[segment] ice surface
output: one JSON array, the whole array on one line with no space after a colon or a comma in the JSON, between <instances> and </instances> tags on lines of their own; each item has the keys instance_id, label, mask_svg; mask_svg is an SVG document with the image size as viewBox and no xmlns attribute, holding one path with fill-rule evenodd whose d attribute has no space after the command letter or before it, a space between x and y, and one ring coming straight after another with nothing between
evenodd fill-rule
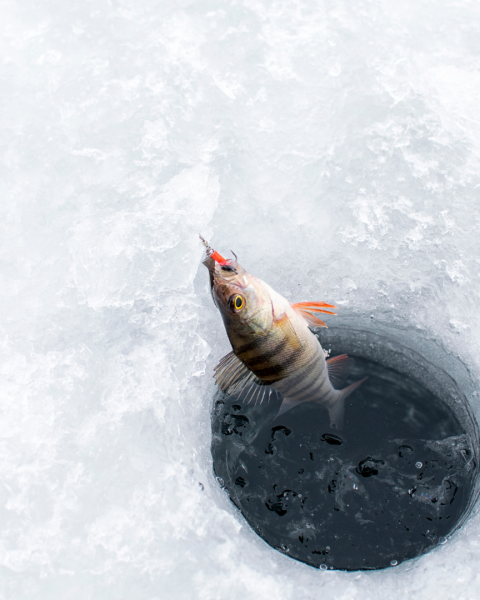
<instances>
[{"instance_id":1,"label":"ice surface","mask_svg":"<svg viewBox=\"0 0 480 600\"><path fill-rule=\"evenodd\" d=\"M229 345L207 289L199 231L223 254L233 248L243 266L292 300L330 300L342 306L339 324L365 319L447 351L467 365L472 381L478 381L480 270L478 197L480 190L480 4L467 0L350 1L170 0L4 1L1 10L1 232L0 539L0 590L4 598L266 599L361 598L477 598L480 585L480 523L478 514L445 545L417 561L381 573L319 572L274 552L248 528L213 479L210 449L211 371ZM480 413L477 397L470 394L471 405Z\"/></svg>"}]
</instances>

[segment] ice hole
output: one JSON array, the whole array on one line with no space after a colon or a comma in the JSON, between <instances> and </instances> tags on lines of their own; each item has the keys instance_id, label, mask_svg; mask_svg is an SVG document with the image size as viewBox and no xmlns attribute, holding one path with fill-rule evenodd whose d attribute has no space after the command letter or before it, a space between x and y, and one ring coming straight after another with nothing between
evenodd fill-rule
<instances>
[{"instance_id":1,"label":"ice hole","mask_svg":"<svg viewBox=\"0 0 480 600\"><path fill-rule=\"evenodd\" d=\"M413 328L396 329L354 317L343 319L342 325L317 332L323 347L335 355L346 352L356 360L348 383L368 375L368 380L348 399L344 430L331 431L326 410L319 405L305 404L275 419L280 399L273 398L268 405L244 404L242 395L227 396L217 392L212 413L212 452L215 472L234 503L254 530L270 545L286 555L315 567L351 570L395 567L406 560L413 559L446 542L463 524L474 508L479 492L478 469L478 428L468 399L474 392L473 382L460 357L452 356L436 341L428 341Z\"/></svg>"}]
</instances>

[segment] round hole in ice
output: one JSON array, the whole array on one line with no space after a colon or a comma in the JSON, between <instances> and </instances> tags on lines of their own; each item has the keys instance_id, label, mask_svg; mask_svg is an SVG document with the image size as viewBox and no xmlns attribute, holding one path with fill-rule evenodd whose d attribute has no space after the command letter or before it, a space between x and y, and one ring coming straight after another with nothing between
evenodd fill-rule
<instances>
[{"instance_id":1,"label":"round hole in ice","mask_svg":"<svg viewBox=\"0 0 480 600\"><path fill-rule=\"evenodd\" d=\"M392 567L441 545L465 522L478 496L478 428L468 399L475 389L468 370L459 358L448 354L437 340L427 340L420 334L407 330L394 330L357 322L321 331L321 344L334 355L346 352L356 359L349 382L368 376L368 380L347 400L344 430L330 431L327 413L320 405L304 404L273 421L280 400L260 406L242 404L242 397L217 394L212 415L212 452L216 476L220 477L232 500L255 531L274 548L291 557L316 567L352 570Z\"/></svg>"}]
</instances>

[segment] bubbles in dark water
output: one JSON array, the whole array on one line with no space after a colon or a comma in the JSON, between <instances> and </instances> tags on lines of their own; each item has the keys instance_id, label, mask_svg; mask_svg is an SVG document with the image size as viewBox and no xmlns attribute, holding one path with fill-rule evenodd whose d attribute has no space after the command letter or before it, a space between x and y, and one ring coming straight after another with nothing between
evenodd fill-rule
<instances>
[{"instance_id":1,"label":"bubbles in dark water","mask_svg":"<svg viewBox=\"0 0 480 600\"><path fill-rule=\"evenodd\" d=\"M272 546L291 557L316 567L353 570L389 567L419 555L444 542L466 510L477 469L470 437L461 427L449 408L419 384L394 371L357 357L349 383L366 376L370 377L347 400L344 430L334 432L330 429L327 411L319 405L304 404L274 420L281 400L258 406L243 404L241 397L218 394L212 416L214 469L233 501L256 532Z\"/></svg>"}]
</instances>

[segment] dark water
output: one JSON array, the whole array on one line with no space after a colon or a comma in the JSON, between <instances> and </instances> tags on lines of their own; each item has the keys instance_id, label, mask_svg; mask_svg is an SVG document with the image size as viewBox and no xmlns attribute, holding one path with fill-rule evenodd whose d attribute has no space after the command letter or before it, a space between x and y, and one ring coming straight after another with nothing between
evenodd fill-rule
<instances>
[{"instance_id":1,"label":"dark water","mask_svg":"<svg viewBox=\"0 0 480 600\"><path fill-rule=\"evenodd\" d=\"M355 570L387 567L422 554L445 540L466 509L476 469L470 439L448 408L421 385L392 370L368 360L357 358L347 384L364 377L370 378L347 399L344 429L340 432L330 430L327 411L319 405L302 405L273 421L280 404L280 398L260 406L245 405L239 396L216 396L212 419L213 438L212 447L215 473L254 530L270 545L291 557L316 567Z\"/></svg>"}]
</instances>

